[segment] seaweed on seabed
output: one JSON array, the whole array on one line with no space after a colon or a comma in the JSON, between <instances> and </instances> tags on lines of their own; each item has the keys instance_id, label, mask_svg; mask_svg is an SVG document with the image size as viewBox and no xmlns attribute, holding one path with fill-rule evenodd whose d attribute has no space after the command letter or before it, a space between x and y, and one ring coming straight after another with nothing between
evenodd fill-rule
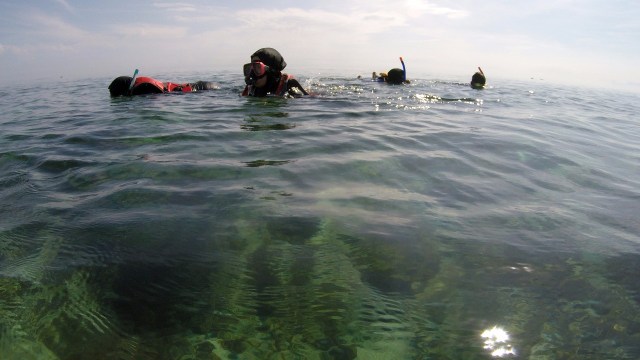
<instances>
[{"instance_id":1,"label":"seaweed on seabed","mask_svg":"<svg viewBox=\"0 0 640 360\"><path fill-rule=\"evenodd\" d=\"M215 248L209 249L217 254L216 265L209 274L206 282L202 284L202 294L205 294L201 300L205 302L207 309L198 319L196 329L197 333L190 337L193 347L192 351L205 357L226 358L253 356L257 358L268 358L267 354L273 352L274 348L269 334L264 331L260 315L261 308L258 277L268 274L257 270L261 265L261 257L272 241L272 237L268 231L266 224L258 216L246 213L236 219L228 230L231 234L223 239L215 239Z\"/></svg>"},{"instance_id":2,"label":"seaweed on seabed","mask_svg":"<svg viewBox=\"0 0 640 360\"><path fill-rule=\"evenodd\" d=\"M111 349L120 339L112 328L109 313L98 300L100 293L90 284L89 273L82 269L76 269L66 272L52 272L63 239L42 230L39 235L42 245L36 254L27 257L28 261L15 262L11 271L20 276L0 278L2 297L4 301L0 302L0 327L2 334L0 353L3 358L30 359L28 358L49 359L81 357L99 357L104 355L105 349Z\"/></svg>"},{"instance_id":3,"label":"seaweed on seabed","mask_svg":"<svg viewBox=\"0 0 640 360\"><path fill-rule=\"evenodd\" d=\"M566 343L564 348L585 359L590 358L596 359L600 358L623 359L637 358L640 353L640 305L625 288L607 278L600 265L592 260L582 262L570 259L566 262L574 269L574 275L558 285L564 294L559 300L558 312L555 323L562 324L566 340L574 346L567 348ZM589 254L584 254L585 259Z\"/></svg>"},{"instance_id":4,"label":"seaweed on seabed","mask_svg":"<svg viewBox=\"0 0 640 360\"><path fill-rule=\"evenodd\" d=\"M244 303L246 308L252 315L242 320L235 316L224 331L219 332L220 341L226 349L235 354L260 358L269 358L275 355L289 357L314 358L311 346L300 339L300 327L308 327L307 319L303 315L307 306L301 288L306 281L308 264L305 258L305 246L301 245L304 241L300 236L316 226L315 221L289 217L258 217L240 219L236 222L237 236L233 243L232 247L239 260L246 264L242 268L247 269L240 284L233 286L231 296Z\"/></svg>"},{"instance_id":5,"label":"seaweed on seabed","mask_svg":"<svg viewBox=\"0 0 640 360\"><path fill-rule=\"evenodd\" d=\"M361 276L350 258L352 248L343 241L329 221L325 221L317 228L314 221L294 219L247 218L237 222L238 238L233 247L238 263L229 265L229 272L241 264L249 271L240 275L222 272L214 276L213 293L226 294L225 299L242 304L245 310L233 313L230 302L218 303L217 311L228 314L226 320L219 315L215 321L207 321L216 335L212 340L233 356L264 358L275 357L317 359L323 358L354 359L360 351L363 355L378 352L411 357L409 350L410 331L380 333L380 327L402 327L402 306L380 295L377 291L361 281ZM308 233L308 229L318 229L315 234L303 239L298 235ZM281 223L290 219L292 228ZM388 348L391 343L396 344L394 349Z\"/></svg>"},{"instance_id":6,"label":"seaweed on seabed","mask_svg":"<svg viewBox=\"0 0 640 360\"><path fill-rule=\"evenodd\" d=\"M535 304L537 317L527 324L531 333L535 328L540 335L529 335L529 340L523 342L523 354L527 354L534 359L557 358L580 359L628 359L637 358L640 353L638 342L640 338L640 307L623 288L604 277L598 264L592 261L578 261L570 258L563 262L547 265L544 272L551 272L544 284L547 296ZM540 325L533 326L534 322Z\"/></svg>"},{"instance_id":7,"label":"seaweed on seabed","mask_svg":"<svg viewBox=\"0 0 640 360\"><path fill-rule=\"evenodd\" d=\"M564 358L569 359L636 359L640 349L637 344L640 339L640 307L623 288L604 277L598 264L591 261L562 260L529 265L519 275L513 266L493 266L487 263L467 269L463 266L466 262L457 255L443 260L440 272L417 298L433 324L421 327L417 334L423 354L443 359L460 357L450 355L465 352L464 358L484 358L482 348L467 345L478 342L478 326L495 326L486 322L497 319L517 341L517 357L536 359ZM468 284L491 284L490 290L474 291ZM490 258L484 261L501 261Z\"/></svg>"},{"instance_id":8,"label":"seaweed on seabed","mask_svg":"<svg viewBox=\"0 0 640 360\"><path fill-rule=\"evenodd\" d=\"M460 290L468 274L461 265L458 259L450 257L440 259L439 271L432 277L415 297L414 306L412 310L413 317L420 320L415 323L415 344L420 354L426 358L443 359L485 359L486 355L479 345L475 346L477 334L468 324L469 315L464 292Z\"/></svg>"},{"instance_id":9,"label":"seaweed on seabed","mask_svg":"<svg viewBox=\"0 0 640 360\"><path fill-rule=\"evenodd\" d=\"M274 313L267 321L270 330L279 334L279 342L288 341L294 346L283 354L341 359L354 359L357 352L355 343L351 337L358 330L354 327L357 316L359 278L346 256L348 249L342 244L336 241L336 235L326 222L322 222L317 233L302 243L295 244L283 243L275 252L284 255L273 258L273 273L278 282L270 290L272 299L278 299Z\"/></svg>"},{"instance_id":10,"label":"seaweed on seabed","mask_svg":"<svg viewBox=\"0 0 640 360\"><path fill-rule=\"evenodd\" d=\"M44 306L46 310L49 297L47 283L48 269L57 256L62 241L61 237L53 236L43 229L29 236L34 236L34 241L26 242L20 241L23 237L20 231L8 234L3 232L1 240L3 260L0 276L0 328L0 354L4 358L32 358L36 356L45 359L53 359L57 357L42 341L40 336L42 319L47 314L42 314ZM41 248L33 249L24 245L24 244L42 243Z\"/></svg>"},{"instance_id":11,"label":"seaweed on seabed","mask_svg":"<svg viewBox=\"0 0 640 360\"><path fill-rule=\"evenodd\" d=\"M256 308L261 325L255 327L248 332L233 331L242 345L233 349L235 353L258 358L268 358L272 357L316 359L329 356L333 358L355 358L356 349L345 342L336 334L336 323L341 311L349 305L334 297L330 307L322 306L318 299L326 299L333 294L319 292L314 280L317 263L316 247L310 245L287 230L287 226L274 225L282 220L272 219L261 224L255 223L248 227L243 225L243 236L254 239L246 242L246 252L243 256L250 256L254 279ZM302 234L308 229L315 228L314 222L289 219ZM228 342L232 339L227 339L222 342ZM349 290L343 289L344 294ZM234 336L230 333L226 336Z\"/></svg>"},{"instance_id":12,"label":"seaweed on seabed","mask_svg":"<svg viewBox=\"0 0 640 360\"><path fill-rule=\"evenodd\" d=\"M62 283L45 287L42 292L46 299L39 299L30 305L39 310L38 334L41 340L61 358L78 358L82 357L99 358L111 353L116 350L123 340L117 330L117 324L113 323L114 317L108 306L104 305L101 299L107 297L104 293L107 289L100 286L100 280L95 279L95 274L84 269L80 268L73 270Z\"/></svg>"},{"instance_id":13,"label":"seaweed on seabed","mask_svg":"<svg viewBox=\"0 0 640 360\"><path fill-rule=\"evenodd\" d=\"M413 337L411 324L406 321L408 317L405 313L406 305L400 300L384 294L374 287L363 281L362 267L355 260L354 255L360 248L353 248L353 237L343 235L334 221L325 220L317 234L308 241L313 250L314 262L308 293L312 311L308 316L319 326L319 333L310 334L310 338L319 350L325 353L338 352L346 356L366 357L374 353L383 358L387 356L398 358L413 358L415 354L410 344ZM322 336L314 339L313 336Z\"/></svg>"}]
</instances>

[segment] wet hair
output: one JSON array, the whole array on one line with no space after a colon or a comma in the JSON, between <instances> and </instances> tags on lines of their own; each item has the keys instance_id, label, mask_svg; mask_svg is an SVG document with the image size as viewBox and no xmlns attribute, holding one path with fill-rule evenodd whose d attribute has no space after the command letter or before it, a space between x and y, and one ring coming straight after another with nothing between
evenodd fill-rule
<instances>
[{"instance_id":1,"label":"wet hair","mask_svg":"<svg viewBox=\"0 0 640 360\"><path fill-rule=\"evenodd\" d=\"M477 72L473 74L471 81L471 87L476 88L483 88L486 82L486 78L485 75L479 72Z\"/></svg>"},{"instance_id":2,"label":"wet hair","mask_svg":"<svg viewBox=\"0 0 640 360\"><path fill-rule=\"evenodd\" d=\"M130 84L133 78L128 76L120 76L112 81L108 88L111 96L116 97L126 95L128 95L129 89Z\"/></svg>"},{"instance_id":3,"label":"wet hair","mask_svg":"<svg viewBox=\"0 0 640 360\"><path fill-rule=\"evenodd\" d=\"M389 70L387 74L386 81L387 83L392 84L402 84L404 81L404 72L402 69L396 68L392 68L394 69Z\"/></svg>"}]
</instances>

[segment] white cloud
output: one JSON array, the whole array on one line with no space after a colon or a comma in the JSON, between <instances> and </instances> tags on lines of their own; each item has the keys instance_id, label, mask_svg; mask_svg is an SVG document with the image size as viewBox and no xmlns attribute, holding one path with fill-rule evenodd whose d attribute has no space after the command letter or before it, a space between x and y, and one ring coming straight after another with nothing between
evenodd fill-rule
<instances>
[{"instance_id":1,"label":"white cloud","mask_svg":"<svg viewBox=\"0 0 640 360\"><path fill-rule=\"evenodd\" d=\"M69 64L88 54L99 53L104 72L115 67L128 69L132 64L149 69L181 70L234 69L259 47L270 46L282 51L293 73L319 68L343 70L347 68L362 72L387 70L398 65L398 56L404 56L411 76L443 76L461 74L466 78L479 65L493 76L535 77L582 80L587 72L599 71L597 76L622 78L635 68L630 59L640 50L633 40L637 37L639 8L606 10L600 1L584 0L586 5L577 6L576 0L542 0L529 4L490 0L480 3L471 0L405 1L377 0L328 0L311 4L304 2L289 8L274 8L257 2L249 6L238 4L213 6L187 0L175 4L165 0L155 0L153 7L134 14L145 22L127 20L132 13L110 9L105 15L86 22L87 16L69 18L41 12L16 20L0 46L0 55L7 61L19 64L21 55L39 61L73 52ZM69 0L54 0L70 10Z\"/></svg>"},{"instance_id":2,"label":"white cloud","mask_svg":"<svg viewBox=\"0 0 640 360\"><path fill-rule=\"evenodd\" d=\"M4 53L19 56L33 56L33 54L41 54L44 60L49 52L62 52L77 51L83 48L78 45L88 42L94 42L98 41L98 37L87 31L83 30L64 21L58 17L48 15L40 13L35 13L21 20L22 28L19 33L26 35L24 41L13 43L8 43L4 45Z\"/></svg>"},{"instance_id":3,"label":"white cloud","mask_svg":"<svg viewBox=\"0 0 640 360\"><path fill-rule=\"evenodd\" d=\"M54 1L63 6L66 10L70 12L74 12L76 10L65 0L54 0Z\"/></svg>"},{"instance_id":4,"label":"white cloud","mask_svg":"<svg viewBox=\"0 0 640 360\"><path fill-rule=\"evenodd\" d=\"M32 15L28 22L31 24L30 31L37 33L45 37L51 37L63 39L74 39L85 38L92 35L87 31L83 30L62 20L61 18L40 13L37 13Z\"/></svg>"},{"instance_id":5,"label":"white cloud","mask_svg":"<svg viewBox=\"0 0 640 360\"><path fill-rule=\"evenodd\" d=\"M390 2L377 2L357 2L351 5L347 3L336 11L313 8L309 9L296 8L276 9L267 8L244 10L239 11L232 16L241 21L243 25L248 31L281 37L284 32L292 37L314 37L314 42L322 42L324 38L333 40L361 40L371 35L381 34L397 28L409 26L415 27L423 18L432 16L453 19L459 19L469 16L467 11L438 6L420 1Z\"/></svg>"},{"instance_id":6,"label":"white cloud","mask_svg":"<svg viewBox=\"0 0 640 360\"><path fill-rule=\"evenodd\" d=\"M159 8L165 9L171 12L196 12L197 10L196 6L192 4L188 3L161 2L157 2L152 5Z\"/></svg>"},{"instance_id":7,"label":"white cloud","mask_svg":"<svg viewBox=\"0 0 640 360\"><path fill-rule=\"evenodd\" d=\"M132 25L118 25L112 27L112 33L119 36L123 36L129 38L149 39L149 38L166 41L180 39L184 39L188 32L188 28L181 26L166 26L154 24L139 24Z\"/></svg>"},{"instance_id":8,"label":"white cloud","mask_svg":"<svg viewBox=\"0 0 640 360\"><path fill-rule=\"evenodd\" d=\"M469 15L468 11L446 7L436 5L436 4L429 2L417 0L410 0L406 2L407 16L416 17L420 17L426 15L431 15L442 16L453 19L458 19L468 17Z\"/></svg>"},{"instance_id":9,"label":"white cloud","mask_svg":"<svg viewBox=\"0 0 640 360\"><path fill-rule=\"evenodd\" d=\"M313 32L318 35L317 31L322 31L323 35L337 31L344 31L349 30L349 35L362 31L361 24L358 18L344 14L335 13L322 10L309 10L297 8L288 8L275 10L270 9L250 10L239 11L236 16L243 22L244 26L255 34L274 33L285 31L294 31L298 34Z\"/></svg>"}]
</instances>

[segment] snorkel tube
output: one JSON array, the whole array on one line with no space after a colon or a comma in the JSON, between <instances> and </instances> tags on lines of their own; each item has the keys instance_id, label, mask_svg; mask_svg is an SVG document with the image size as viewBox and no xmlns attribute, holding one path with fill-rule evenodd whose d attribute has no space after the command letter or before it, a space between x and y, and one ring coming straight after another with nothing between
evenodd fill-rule
<instances>
[{"instance_id":1,"label":"snorkel tube","mask_svg":"<svg viewBox=\"0 0 640 360\"><path fill-rule=\"evenodd\" d=\"M133 87L134 87L135 80L137 75L139 71L136 67L133 76L129 85L128 94L131 95Z\"/></svg>"},{"instance_id":2,"label":"snorkel tube","mask_svg":"<svg viewBox=\"0 0 640 360\"><path fill-rule=\"evenodd\" d=\"M406 71L405 64L402 57L399 57L400 61L402 65L403 73L403 82L406 82Z\"/></svg>"}]
</instances>

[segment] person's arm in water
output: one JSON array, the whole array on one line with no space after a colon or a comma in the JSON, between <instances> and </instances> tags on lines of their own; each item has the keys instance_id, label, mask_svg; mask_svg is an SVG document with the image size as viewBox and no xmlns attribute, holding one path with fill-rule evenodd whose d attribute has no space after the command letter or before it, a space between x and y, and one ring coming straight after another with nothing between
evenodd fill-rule
<instances>
[{"instance_id":1,"label":"person's arm in water","mask_svg":"<svg viewBox=\"0 0 640 360\"><path fill-rule=\"evenodd\" d=\"M296 79L291 79L287 81L287 86L289 90L289 92L293 91L295 95L296 90L298 90L304 95L309 95L308 93L301 85Z\"/></svg>"}]
</instances>

